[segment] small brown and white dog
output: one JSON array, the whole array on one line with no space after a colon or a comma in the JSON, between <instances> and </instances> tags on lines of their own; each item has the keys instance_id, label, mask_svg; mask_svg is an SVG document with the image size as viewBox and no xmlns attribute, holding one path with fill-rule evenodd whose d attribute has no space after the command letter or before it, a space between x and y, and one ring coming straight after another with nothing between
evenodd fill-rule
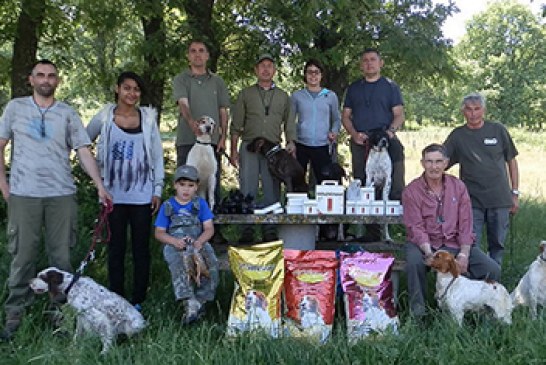
<instances>
[{"instance_id":1,"label":"small brown and white dog","mask_svg":"<svg viewBox=\"0 0 546 365\"><path fill-rule=\"evenodd\" d=\"M302 297L299 307L301 327L305 329L311 328L317 326L322 327L326 325L320 312L320 307L317 299L312 296L306 295Z\"/></svg>"},{"instance_id":2,"label":"small brown and white dog","mask_svg":"<svg viewBox=\"0 0 546 365\"><path fill-rule=\"evenodd\" d=\"M214 199L216 184L217 162L215 152L212 143L212 134L216 125L214 119L208 116L203 116L198 119L199 130L202 134L196 137L196 142L188 153L186 164L193 166L199 171L199 185L198 194L207 200L212 212L215 203Z\"/></svg>"},{"instance_id":3,"label":"small brown and white dog","mask_svg":"<svg viewBox=\"0 0 546 365\"><path fill-rule=\"evenodd\" d=\"M430 266L437 271L436 292L435 296L440 306L447 310L461 327L463 323L463 318L466 311L473 311L488 307L494 311L496 318L503 321L508 324L511 324L512 302L509 294L505 287L496 282L490 282L478 280L471 280L460 275L459 269L454 257L450 252L439 250L434 253L430 263Z\"/></svg>"},{"instance_id":4,"label":"small brown and white dog","mask_svg":"<svg viewBox=\"0 0 546 365\"><path fill-rule=\"evenodd\" d=\"M268 312L267 299L262 292L253 290L249 290L245 297L246 320L247 326L247 330L253 330L261 328L265 329L269 331L272 327L272 321L270 316Z\"/></svg>"},{"instance_id":5,"label":"small brown and white dog","mask_svg":"<svg viewBox=\"0 0 546 365\"><path fill-rule=\"evenodd\" d=\"M519 283L511 295L514 306L523 305L529 307L532 318L537 318L537 306L541 305L546 308L546 241L542 241L539 246L540 248L540 255L532 263L525 274L521 279Z\"/></svg>"},{"instance_id":6,"label":"small brown and white dog","mask_svg":"<svg viewBox=\"0 0 546 365\"><path fill-rule=\"evenodd\" d=\"M88 277L75 278L72 274L50 266L38 273L37 277L31 280L30 287L35 293L40 294L47 292L54 297L63 291L67 297L67 303L77 311L77 320L74 340L85 332L91 332L100 336L103 347L101 353L106 353L119 333L130 336L139 332L146 327L146 322L141 314L127 301L119 295L108 290Z\"/></svg>"}]
</instances>

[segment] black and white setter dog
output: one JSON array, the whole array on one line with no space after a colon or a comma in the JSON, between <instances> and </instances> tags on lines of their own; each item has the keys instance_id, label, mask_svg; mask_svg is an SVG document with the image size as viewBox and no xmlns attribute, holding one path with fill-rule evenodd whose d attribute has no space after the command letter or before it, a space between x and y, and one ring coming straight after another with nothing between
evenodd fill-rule
<instances>
[{"instance_id":1,"label":"black and white setter dog","mask_svg":"<svg viewBox=\"0 0 546 365\"><path fill-rule=\"evenodd\" d=\"M391 187L392 162L388 152L389 144L389 137L386 131L377 129L365 133L368 135L368 141L370 148L366 163L366 187L374 187L375 191L380 194L384 203L384 209L386 209L386 203L389 198ZM391 239L388 231L388 225L385 223L384 230L385 239L389 240Z\"/></svg>"}]
</instances>

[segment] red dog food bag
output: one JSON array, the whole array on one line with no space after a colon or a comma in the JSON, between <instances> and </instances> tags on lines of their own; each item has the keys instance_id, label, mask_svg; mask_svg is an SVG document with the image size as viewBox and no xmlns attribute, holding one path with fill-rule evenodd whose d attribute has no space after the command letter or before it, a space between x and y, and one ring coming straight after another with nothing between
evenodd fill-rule
<instances>
[{"instance_id":1,"label":"red dog food bag","mask_svg":"<svg viewBox=\"0 0 546 365\"><path fill-rule=\"evenodd\" d=\"M276 338L280 335L281 322L280 307L280 299L284 276L283 244L281 240L246 247L236 247L230 246L227 251L231 269L236 280L228 321L227 335L234 336L243 332L261 330Z\"/></svg>"},{"instance_id":2,"label":"red dog food bag","mask_svg":"<svg viewBox=\"0 0 546 365\"><path fill-rule=\"evenodd\" d=\"M392 285L390 278L391 269L394 259L391 255L381 253L359 252L349 254L341 252L340 257L340 274L341 282L344 293L344 300L347 322L347 335L350 341L354 342L373 333L381 334L390 331L397 333L399 322L394 304Z\"/></svg>"},{"instance_id":3,"label":"red dog food bag","mask_svg":"<svg viewBox=\"0 0 546 365\"><path fill-rule=\"evenodd\" d=\"M334 251L305 251L284 249L285 269L284 290L285 298L285 323L284 332L286 336L301 337L317 340L323 343L330 337L334 319L335 305L336 272L338 261Z\"/></svg>"}]
</instances>

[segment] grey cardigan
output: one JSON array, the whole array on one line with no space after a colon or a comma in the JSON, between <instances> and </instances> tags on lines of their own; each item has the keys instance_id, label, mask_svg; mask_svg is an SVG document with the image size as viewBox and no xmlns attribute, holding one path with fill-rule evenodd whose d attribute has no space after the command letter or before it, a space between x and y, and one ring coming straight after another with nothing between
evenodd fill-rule
<instances>
[{"instance_id":1,"label":"grey cardigan","mask_svg":"<svg viewBox=\"0 0 546 365\"><path fill-rule=\"evenodd\" d=\"M157 111L151 107L139 107L142 118L142 129L147 157L151 162L150 177L153 184L153 195L161 197L162 191L164 184L164 172L163 151L160 134L157 124ZM96 148L96 158L103 180L108 180L109 169L104 164L105 158L108 151L107 147L109 143L108 138L110 130L113 124L113 115L116 104L107 104L99 113L94 116L86 128L89 137L93 142L100 135Z\"/></svg>"}]
</instances>

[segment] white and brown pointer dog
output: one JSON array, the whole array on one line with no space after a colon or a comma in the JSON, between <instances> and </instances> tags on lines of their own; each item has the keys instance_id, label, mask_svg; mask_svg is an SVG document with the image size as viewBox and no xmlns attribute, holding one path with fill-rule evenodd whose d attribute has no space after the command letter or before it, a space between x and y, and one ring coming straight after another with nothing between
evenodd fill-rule
<instances>
[{"instance_id":1,"label":"white and brown pointer dog","mask_svg":"<svg viewBox=\"0 0 546 365\"><path fill-rule=\"evenodd\" d=\"M211 137L216 125L214 119L208 116L203 116L198 119L199 129L202 134L196 137L196 142L188 153L186 164L193 166L199 171L199 184L198 193L202 198L206 199L212 212L215 203L214 199L216 184L217 162L214 149L212 145L212 141Z\"/></svg>"},{"instance_id":2,"label":"white and brown pointer dog","mask_svg":"<svg viewBox=\"0 0 546 365\"><path fill-rule=\"evenodd\" d=\"M511 324L511 315L513 307L510 296L506 288L499 283L479 280L472 280L460 275L459 269L454 257L450 252L439 250L434 253L430 263L430 266L437 271L436 292L435 296L438 301L439 306L447 310L460 326L462 326L464 315L466 311L475 311L487 307L492 309L497 319L501 320L507 324Z\"/></svg>"},{"instance_id":3,"label":"white and brown pointer dog","mask_svg":"<svg viewBox=\"0 0 546 365\"><path fill-rule=\"evenodd\" d=\"M117 294L112 292L88 277L76 277L72 274L50 266L38 273L37 277L31 280L30 287L35 293L40 294L47 292L54 296L64 291L67 297L67 303L77 311L77 320L74 341L85 332L95 333L100 337L103 345L101 354L107 353L117 335L122 334L130 336L139 332L146 327L146 322L141 314L127 301Z\"/></svg>"},{"instance_id":4,"label":"white and brown pointer dog","mask_svg":"<svg viewBox=\"0 0 546 365\"><path fill-rule=\"evenodd\" d=\"M378 129L367 132L370 148L366 163L366 181L365 186L374 188L376 192L380 192L382 197L384 209L386 212L386 202L388 201L391 187L392 162L388 153L389 141L389 137L385 130ZM391 240L388 229L388 224L384 224L384 235L386 240Z\"/></svg>"}]
</instances>

